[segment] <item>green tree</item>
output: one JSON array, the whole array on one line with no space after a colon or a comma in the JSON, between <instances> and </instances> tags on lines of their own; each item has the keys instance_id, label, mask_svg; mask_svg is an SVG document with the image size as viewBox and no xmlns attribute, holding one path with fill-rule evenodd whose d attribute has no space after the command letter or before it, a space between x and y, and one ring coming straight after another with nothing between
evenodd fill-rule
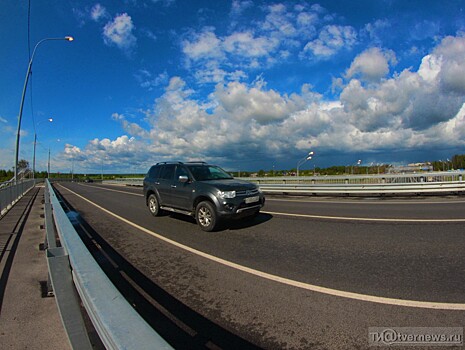
<instances>
[{"instance_id":1,"label":"green tree","mask_svg":"<svg viewBox=\"0 0 465 350\"><path fill-rule=\"evenodd\" d=\"M19 159L18 165L18 169L25 169L29 168L29 162L23 159L21 159L20 161Z\"/></svg>"}]
</instances>

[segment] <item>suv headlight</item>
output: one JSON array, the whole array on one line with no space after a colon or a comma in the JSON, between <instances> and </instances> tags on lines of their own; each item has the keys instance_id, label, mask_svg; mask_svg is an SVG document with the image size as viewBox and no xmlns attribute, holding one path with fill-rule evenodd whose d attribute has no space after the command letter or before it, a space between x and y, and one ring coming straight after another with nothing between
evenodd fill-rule
<instances>
[{"instance_id":1,"label":"suv headlight","mask_svg":"<svg viewBox=\"0 0 465 350\"><path fill-rule=\"evenodd\" d=\"M218 197L222 199L231 199L236 197L236 191L218 191Z\"/></svg>"}]
</instances>

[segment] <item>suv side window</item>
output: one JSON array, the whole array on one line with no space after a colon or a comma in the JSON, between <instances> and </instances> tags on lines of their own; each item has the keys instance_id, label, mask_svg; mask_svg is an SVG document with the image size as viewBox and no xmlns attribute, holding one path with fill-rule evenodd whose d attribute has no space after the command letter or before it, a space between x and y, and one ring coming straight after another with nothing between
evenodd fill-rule
<instances>
[{"instance_id":1,"label":"suv side window","mask_svg":"<svg viewBox=\"0 0 465 350\"><path fill-rule=\"evenodd\" d=\"M159 179L173 180L174 176L175 166L174 164L165 164L160 173Z\"/></svg>"},{"instance_id":2,"label":"suv side window","mask_svg":"<svg viewBox=\"0 0 465 350\"><path fill-rule=\"evenodd\" d=\"M161 166L152 166L149 171L149 175L148 177L152 179L157 179L159 177L160 171Z\"/></svg>"},{"instance_id":3,"label":"suv side window","mask_svg":"<svg viewBox=\"0 0 465 350\"><path fill-rule=\"evenodd\" d=\"M179 178L179 176L185 176L189 177L189 175L187 171L184 166L180 165L177 165L176 168L175 176L175 180L178 180Z\"/></svg>"}]
</instances>

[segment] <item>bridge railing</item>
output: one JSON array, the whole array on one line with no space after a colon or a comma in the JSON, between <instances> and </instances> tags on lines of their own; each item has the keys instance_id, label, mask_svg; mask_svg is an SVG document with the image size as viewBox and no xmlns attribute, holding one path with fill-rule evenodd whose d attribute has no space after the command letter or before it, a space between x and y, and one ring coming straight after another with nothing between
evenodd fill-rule
<instances>
[{"instance_id":1,"label":"bridge railing","mask_svg":"<svg viewBox=\"0 0 465 350\"><path fill-rule=\"evenodd\" d=\"M314 176L297 177L293 176L281 177L257 177L239 178L258 184L264 193L278 193L287 194L289 193L309 195L317 194L324 195L365 195L388 194L408 194L406 195L433 193L437 194L455 192L465 192L465 173L461 171L454 171L450 172L435 172L411 174L356 175ZM126 179L122 178L109 181L104 181L104 183L128 185L131 186L143 186L143 178L134 178Z\"/></svg>"},{"instance_id":2,"label":"bridge railing","mask_svg":"<svg viewBox=\"0 0 465 350\"><path fill-rule=\"evenodd\" d=\"M35 186L35 180L27 180L21 181L16 184L10 183L6 186L0 189L0 217L6 214L7 211L25 194L32 188Z\"/></svg>"},{"instance_id":3,"label":"bridge railing","mask_svg":"<svg viewBox=\"0 0 465 350\"><path fill-rule=\"evenodd\" d=\"M46 247L50 278L64 327L67 332L71 346L75 349L92 349L84 324L79 305L79 297L100 338L106 349L173 349L153 328L152 329L128 302L112 283L100 267L82 241L62 207L51 185L47 179L46 184L45 206L46 230ZM62 247L56 247L56 235L58 235Z\"/></svg>"}]
</instances>

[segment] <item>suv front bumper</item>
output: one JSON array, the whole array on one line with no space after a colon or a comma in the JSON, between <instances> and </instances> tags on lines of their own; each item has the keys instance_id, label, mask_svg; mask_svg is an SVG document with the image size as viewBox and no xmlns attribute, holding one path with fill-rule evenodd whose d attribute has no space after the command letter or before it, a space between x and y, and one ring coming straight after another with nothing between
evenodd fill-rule
<instances>
[{"instance_id":1,"label":"suv front bumper","mask_svg":"<svg viewBox=\"0 0 465 350\"><path fill-rule=\"evenodd\" d=\"M245 199L248 197L238 197L231 199L223 199L219 201L218 213L220 217L231 218L235 218L252 215L258 211L264 206L265 202L265 197L260 194L259 201L252 203L246 203Z\"/></svg>"}]
</instances>

